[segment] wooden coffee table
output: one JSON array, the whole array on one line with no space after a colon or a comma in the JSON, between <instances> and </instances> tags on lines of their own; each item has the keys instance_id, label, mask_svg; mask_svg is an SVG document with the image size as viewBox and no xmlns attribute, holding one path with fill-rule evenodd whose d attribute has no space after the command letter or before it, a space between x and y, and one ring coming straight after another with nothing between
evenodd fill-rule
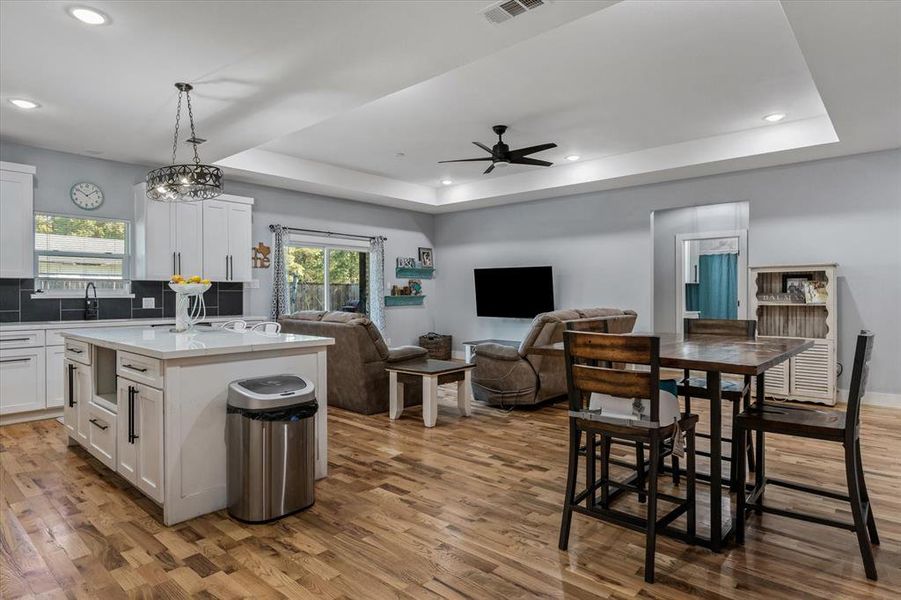
<instances>
[{"instance_id":1,"label":"wooden coffee table","mask_svg":"<svg viewBox=\"0 0 901 600\"><path fill-rule=\"evenodd\" d=\"M404 407L404 396L403 385L408 384L416 384L416 378L421 379L423 401L422 405L423 422L426 427L434 427L437 421L437 389L439 385L456 382L457 386L458 406L461 416L471 416L471 383L470 370L475 366L470 363L422 358L400 363L389 364L386 368L389 374L389 416L392 421L401 417Z\"/></svg>"}]
</instances>

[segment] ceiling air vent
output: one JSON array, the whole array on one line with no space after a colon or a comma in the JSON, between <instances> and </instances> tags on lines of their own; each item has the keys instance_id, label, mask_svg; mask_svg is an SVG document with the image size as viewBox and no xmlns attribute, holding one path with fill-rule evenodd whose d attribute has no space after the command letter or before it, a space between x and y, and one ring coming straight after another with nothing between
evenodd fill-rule
<instances>
[{"instance_id":1,"label":"ceiling air vent","mask_svg":"<svg viewBox=\"0 0 901 600\"><path fill-rule=\"evenodd\" d=\"M484 9L482 13L489 22L493 24L499 24L546 4L549 0L503 0Z\"/></svg>"}]
</instances>

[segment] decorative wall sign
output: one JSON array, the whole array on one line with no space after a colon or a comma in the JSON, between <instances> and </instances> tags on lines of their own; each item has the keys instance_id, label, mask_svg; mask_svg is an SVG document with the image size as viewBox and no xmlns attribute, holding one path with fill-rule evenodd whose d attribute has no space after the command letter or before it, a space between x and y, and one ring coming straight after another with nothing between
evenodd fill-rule
<instances>
[{"instance_id":1,"label":"decorative wall sign","mask_svg":"<svg viewBox=\"0 0 901 600\"><path fill-rule=\"evenodd\" d=\"M396 267L409 268L416 268L416 259L412 257L397 257L396 262Z\"/></svg>"},{"instance_id":2,"label":"decorative wall sign","mask_svg":"<svg viewBox=\"0 0 901 600\"><path fill-rule=\"evenodd\" d=\"M270 268L271 263L270 256L271 248L260 241L258 245L252 248L252 264L253 268L262 269Z\"/></svg>"}]
</instances>

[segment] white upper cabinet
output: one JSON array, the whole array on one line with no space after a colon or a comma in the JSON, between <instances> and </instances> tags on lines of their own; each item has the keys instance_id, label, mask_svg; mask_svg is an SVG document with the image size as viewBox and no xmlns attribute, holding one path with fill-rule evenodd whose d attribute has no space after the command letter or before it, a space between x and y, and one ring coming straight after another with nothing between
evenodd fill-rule
<instances>
[{"instance_id":1,"label":"white upper cabinet","mask_svg":"<svg viewBox=\"0 0 901 600\"><path fill-rule=\"evenodd\" d=\"M135 279L168 280L175 272L186 276L203 274L203 208L201 202L163 202L146 199L144 183L134 186L135 210Z\"/></svg>"},{"instance_id":2,"label":"white upper cabinet","mask_svg":"<svg viewBox=\"0 0 901 600\"><path fill-rule=\"evenodd\" d=\"M227 195L223 195L216 199L203 201L203 218L204 222L203 251L204 277L218 281L234 281L238 282L251 280L252 252L252 209L253 199Z\"/></svg>"},{"instance_id":3,"label":"white upper cabinet","mask_svg":"<svg viewBox=\"0 0 901 600\"><path fill-rule=\"evenodd\" d=\"M36 169L32 166L6 162L0 162L0 226L0 238L3 244L3 250L0 254L0 278L33 278L34 272L33 178Z\"/></svg>"}]
</instances>

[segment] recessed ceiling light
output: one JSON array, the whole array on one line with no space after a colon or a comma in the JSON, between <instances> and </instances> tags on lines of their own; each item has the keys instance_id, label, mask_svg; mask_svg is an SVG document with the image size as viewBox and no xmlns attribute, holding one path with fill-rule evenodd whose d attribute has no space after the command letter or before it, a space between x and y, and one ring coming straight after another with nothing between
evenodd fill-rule
<instances>
[{"instance_id":1,"label":"recessed ceiling light","mask_svg":"<svg viewBox=\"0 0 901 600\"><path fill-rule=\"evenodd\" d=\"M395 153L395 155L396 158L402 158L406 156L407 155L403 152L399 152Z\"/></svg>"},{"instance_id":2,"label":"recessed ceiling light","mask_svg":"<svg viewBox=\"0 0 901 600\"><path fill-rule=\"evenodd\" d=\"M14 98L9 100L9 102L19 108L28 110L37 108L41 105L31 100Z\"/></svg>"},{"instance_id":3,"label":"recessed ceiling light","mask_svg":"<svg viewBox=\"0 0 901 600\"><path fill-rule=\"evenodd\" d=\"M90 25L102 25L108 22L108 17L102 13L93 9L85 7L71 7L68 11L71 16L84 23Z\"/></svg>"},{"instance_id":4,"label":"recessed ceiling light","mask_svg":"<svg viewBox=\"0 0 901 600\"><path fill-rule=\"evenodd\" d=\"M450 185L454 182L450 179L442 179L441 182L443 185L448 186L446 185Z\"/></svg>"},{"instance_id":5,"label":"recessed ceiling light","mask_svg":"<svg viewBox=\"0 0 901 600\"><path fill-rule=\"evenodd\" d=\"M764 115L763 120L771 123L775 123L781 121L786 117L786 113L770 113L772 114Z\"/></svg>"},{"instance_id":6,"label":"recessed ceiling light","mask_svg":"<svg viewBox=\"0 0 901 600\"><path fill-rule=\"evenodd\" d=\"M580 155L572 154L570 155L565 156L565 159L569 161L576 161L580 159Z\"/></svg>"}]
</instances>

